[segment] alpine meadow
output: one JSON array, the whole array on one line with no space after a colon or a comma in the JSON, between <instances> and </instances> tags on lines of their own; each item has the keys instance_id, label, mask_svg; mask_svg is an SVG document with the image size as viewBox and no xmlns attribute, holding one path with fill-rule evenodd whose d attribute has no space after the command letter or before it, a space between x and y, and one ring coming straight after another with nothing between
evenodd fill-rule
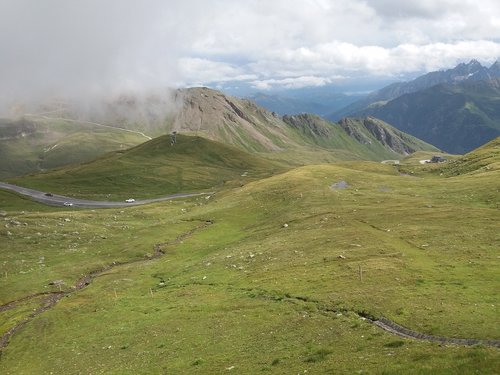
<instances>
[{"instance_id":1,"label":"alpine meadow","mask_svg":"<svg viewBox=\"0 0 500 375\"><path fill-rule=\"evenodd\" d=\"M1 32L0 96L0 374L36 374L350 374L411 375L500 374L500 81L499 4L488 0L481 6L467 2L437 0L433 2L359 1L229 2L170 1L168 6L157 0L70 4L57 0L41 5L32 0L6 1L0 8Z\"/></svg>"}]
</instances>

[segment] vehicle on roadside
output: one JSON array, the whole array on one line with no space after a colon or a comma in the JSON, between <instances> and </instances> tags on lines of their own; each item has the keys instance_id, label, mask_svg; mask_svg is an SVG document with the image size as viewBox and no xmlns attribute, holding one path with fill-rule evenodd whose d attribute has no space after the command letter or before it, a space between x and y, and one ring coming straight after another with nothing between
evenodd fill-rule
<instances>
[{"instance_id":1,"label":"vehicle on roadside","mask_svg":"<svg viewBox=\"0 0 500 375\"><path fill-rule=\"evenodd\" d=\"M64 206L70 207L73 206L73 203L69 202L64 202Z\"/></svg>"},{"instance_id":2,"label":"vehicle on roadside","mask_svg":"<svg viewBox=\"0 0 500 375\"><path fill-rule=\"evenodd\" d=\"M52 193L46 193L43 195L50 197L54 196L53 195Z\"/></svg>"},{"instance_id":3,"label":"vehicle on roadside","mask_svg":"<svg viewBox=\"0 0 500 375\"><path fill-rule=\"evenodd\" d=\"M128 198L130 199L126 199L125 202L130 203L136 202L135 201L135 199L133 198Z\"/></svg>"}]
</instances>

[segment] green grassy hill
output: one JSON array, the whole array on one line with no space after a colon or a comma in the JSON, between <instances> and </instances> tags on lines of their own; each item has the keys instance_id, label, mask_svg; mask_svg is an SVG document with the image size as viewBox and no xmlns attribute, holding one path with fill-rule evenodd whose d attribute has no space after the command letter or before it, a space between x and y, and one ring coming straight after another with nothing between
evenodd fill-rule
<instances>
[{"instance_id":1,"label":"green grassy hill","mask_svg":"<svg viewBox=\"0 0 500 375\"><path fill-rule=\"evenodd\" d=\"M0 179L21 175L58 167L69 164L89 161L110 151L127 149L146 140L144 136L134 133L106 127L71 122L60 120L39 119L0 120Z\"/></svg>"},{"instance_id":2,"label":"green grassy hill","mask_svg":"<svg viewBox=\"0 0 500 375\"><path fill-rule=\"evenodd\" d=\"M438 151L435 147L397 130L388 124L374 118L366 118L362 119L348 118L343 119L338 123L333 123L325 120L318 116L306 114L300 115L284 116L283 121L290 127L297 142L302 144L304 149L309 149L319 155L321 151L329 154L334 161L345 160L369 160L380 161L386 159L399 159L408 154L419 150ZM323 160L320 156L315 160ZM300 148L296 151L300 155Z\"/></svg>"},{"instance_id":3,"label":"green grassy hill","mask_svg":"<svg viewBox=\"0 0 500 375\"><path fill-rule=\"evenodd\" d=\"M162 136L125 151L118 151L107 154L89 163L65 167L44 173L8 180L19 185L70 196L93 198L103 200L121 200L128 197L147 198L182 192L193 192L230 186L238 186L249 181L266 176L285 169L279 164L247 153L236 148L195 136L177 135L177 142L172 146L170 136Z\"/></svg>"},{"instance_id":4,"label":"green grassy hill","mask_svg":"<svg viewBox=\"0 0 500 375\"><path fill-rule=\"evenodd\" d=\"M497 138L489 142L485 145L461 157L443 168L441 172L447 175L474 174L497 172L500 170L500 137Z\"/></svg>"},{"instance_id":5,"label":"green grassy hill","mask_svg":"<svg viewBox=\"0 0 500 375\"><path fill-rule=\"evenodd\" d=\"M28 318L2 351L0 372L5 374L84 373L149 374L154 373L197 374L315 373L354 374L447 374L498 373L500 350L483 345L468 347L405 339L383 331L364 318L384 316L415 331L439 336L488 339L500 339L498 315L500 280L498 276L499 170L448 177L423 172L419 177L404 176L393 166L372 162L352 161L335 164L307 166L219 191L208 199L201 197L122 209L84 210L45 207L0 191L1 215L5 224L0 229L0 334ZM156 152L146 144L131 150L124 161L114 154L117 169L135 168L131 163L155 158ZM50 302L47 292L68 292L56 305L30 319L33 310ZM499 161L494 144L479 151L491 166ZM92 271L94 276L87 287L74 291L73 286ZM85 186L99 195L102 185L88 181ZM161 137L150 144L169 154ZM201 143L205 140L180 137L180 142ZM66 174L69 187L76 177ZM207 151L210 164L218 162ZM181 157L189 157L189 146Z\"/></svg>"}]
</instances>

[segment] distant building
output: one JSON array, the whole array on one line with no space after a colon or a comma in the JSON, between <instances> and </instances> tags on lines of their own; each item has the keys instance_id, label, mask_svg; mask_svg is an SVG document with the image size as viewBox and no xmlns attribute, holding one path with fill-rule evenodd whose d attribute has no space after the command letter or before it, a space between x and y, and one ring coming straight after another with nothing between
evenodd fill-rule
<instances>
[{"instance_id":1,"label":"distant building","mask_svg":"<svg viewBox=\"0 0 500 375\"><path fill-rule=\"evenodd\" d=\"M447 159L441 156L437 155L436 155L431 158L430 163L437 163L446 162L447 160Z\"/></svg>"}]
</instances>

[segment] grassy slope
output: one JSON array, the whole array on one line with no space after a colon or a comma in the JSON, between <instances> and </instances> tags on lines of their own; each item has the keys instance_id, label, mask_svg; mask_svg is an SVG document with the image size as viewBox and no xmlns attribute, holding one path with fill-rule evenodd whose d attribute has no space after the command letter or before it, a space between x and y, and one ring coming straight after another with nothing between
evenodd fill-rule
<instances>
[{"instance_id":1,"label":"grassy slope","mask_svg":"<svg viewBox=\"0 0 500 375\"><path fill-rule=\"evenodd\" d=\"M317 116L307 115L294 117L303 117L302 124L293 129L297 140L305 141L310 145L317 149L317 146L329 151L339 160L358 160L362 159L375 160L381 160L395 157L396 153L390 151L384 148L377 141L375 149L370 145L362 144L352 137L351 137L341 128L336 124L324 120Z\"/></svg>"},{"instance_id":2,"label":"grassy slope","mask_svg":"<svg viewBox=\"0 0 500 375\"><path fill-rule=\"evenodd\" d=\"M486 173L500 170L500 137L497 138L489 142L485 145L469 153L441 169L446 175L477 174Z\"/></svg>"},{"instance_id":3,"label":"grassy slope","mask_svg":"<svg viewBox=\"0 0 500 375\"><path fill-rule=\"evenodd\" d=\"M415 175L425 175L430 172L444 176L473 175L488 173L500 170L500 137L496 138L479 148L465 155L453 155L438 153L417 152L409 156L403 160L400 170L403 172ZM429 159L434 155L442 155L447 159L447 163L432 163L419 165L418 160Z\"/></svg>"},{"instance_id":4,"label":"grassy slope","mask_svg":"<svg viewBox=\"0 0 500 375\"><path fill-rule=\"evenodd\" d=\"M496 224L499 218L498 171L447 178L427 175L421 178L402 176L391 166L365 162L348 162L335 165L308 166L217 194L207 201L203 198L115 210L39 212L38 206L16 201L6 208L7 223L14 219L27 225L10 225L1 231L2 255L1 302L49 288L48 281L58 279L71 286L80 275L115 260L140 259L152 251L154 243L168 241L210 219L215 223L175 246L166 247L166 256L154 261L117 267L98 278L87 288L61 301L55 308L37 317L13 338L0 361L1 373L48 373L52 371L128 374L169 373L223 373L232 368L240 374L271 373L354 373L415 374L498 373L500 358L498 349L447 346L401 339L386 333L360 319L355 311L386 316L408 327L430 334L459 337L498 338L500 333L497 322L499 301L498 255L499 239ZM2 313L2 321L12 322L27 313L30 303ZM344 190L332 190L330 185L344 179L350 186ZM363 280L359 280L359 267L363 272Z\"/></svg>"},{"instance_id":5,"label":"grassy slope","mask_svg":"<svg viewBox=\"0 0 500 375\"><path fill-rule=\"evenodd\" d=\"M400 159L402 155L383 145L364 125L364 121L376 122L395 138L403 139L408 146L418 150L436 150L433 146L401 132L387 124L375 119L346 119L350 127L361 139L361 141L350 135L338 124L327 121L318 116L305 114L307 115L285 116L285 120L288 124L291 132L290 137L303 146L293 151L287 151L265 155L269 157L284 161L288 160L292 162L299 161L301 165L323 162L334 162L344 160L367 160L380 161L386 159Z\"/></svg>"},{"instance_id":6,"label":"grassy slope","mask_svg":"<svg viewBox=\"0 0 500 375\"><path fill-rule=\"evenodd\" d=\"M241 184L253 179L262 177L283 169L278 164L247 153L233 147L199 137L178 135L176 144L171 146L170 136L159 137L128 150L111 153L89 163L67 167L41 174L31 175L9 180L20 185L67 195L92 198L104 200L122 199L126 197L142 198L166 195L173 193L197 191L222 187L228 182L230 186Z\"/></svg>"},{"instance_id":7,"label":"grassy slope","mask_svg":"<svg viewBox=\"0 0 500 375\"><path fill-rule=\"evenodd\" d=\"M72 163L89 161L103 154L114 150L125 149L144 142L145 138L137 134L89 125L84 126L60 120L49 121L41 119L36 121L29 121L33 126L33 131L26 132L24 136L0 140L0 178L3 179L8 177L17 176L39 170L54 168ZM0 137L11 132L10 128L18 126L16 122L2 121L0 125Z\"/></svg>"}]
</instances>

